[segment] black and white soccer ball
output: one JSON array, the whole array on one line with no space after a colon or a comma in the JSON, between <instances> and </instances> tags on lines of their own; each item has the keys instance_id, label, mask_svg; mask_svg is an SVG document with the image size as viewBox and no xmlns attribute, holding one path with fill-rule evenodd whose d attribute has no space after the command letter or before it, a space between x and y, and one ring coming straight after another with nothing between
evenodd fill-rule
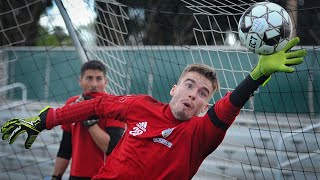
<instances>
[{"instance_id":1,"label":"black and white soccer ball","mask_svg":"<svg viewBox=\"0 0 320 180\"><path fill-rule=\"evenodd\" d=\"M246 10L241 17L238 24L238 30L239 36L241 43L251 51L258 54L263 55L272 54L279 51L283 49L291 38L292 28L292 22L290 17L287 11L283 8L277 4L269 2L261 2L253 5Z\"/></svg>"}]
</instances>

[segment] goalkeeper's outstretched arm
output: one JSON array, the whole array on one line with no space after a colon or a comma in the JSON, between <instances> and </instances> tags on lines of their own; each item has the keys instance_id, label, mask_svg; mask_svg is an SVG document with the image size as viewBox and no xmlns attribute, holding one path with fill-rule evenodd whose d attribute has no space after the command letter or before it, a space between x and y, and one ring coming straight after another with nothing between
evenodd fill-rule
<instances>
[{"instance_id":1,"label":"goalkeeper's outstretched arm","mask_svg":"<svg viewBox=\"0 0 320 180\"><path fill-rule=\"evenodd\" d=\"M117 120L122 120L121 115L123 113L125 113L126 103L130 103L130 101L123 102L120 100L124 97L122 96L105 95L89 100L80 102L75 104L63 106L63 107L55 109L47 107L40 111L40 113L38 116L30 118L15 118L6 122L1 128L2 138L4 141L10 137L9 144L12 144L19 135L27 131L28 136L25 144L25 148L29 149L40 132L45 129L49 130L58 125L84 121L90 119L97 118L103 118L107 116L109 111L112 111Z\"/></svg>"},{"instance_id":2,"label":"goalkeeper's outstretched arm","mask_svg":"<svg viewBox=\"0 0 320 180\"><path fill-rule=\"evenodd\" d=\"M272 74L276 72L283 72L290 73L294 71L294 68L288 66L297 65L302 63L306 54L306 50L301 49L296 51L290 51L290 49L296 45L301 40L297 37L290 41L284 49L274 54L270 55L261 55L257 65L247 77L236 87L234 91L230 94L229 99L233 106L240 108L243 107L248 100L259 86L267 83L270 79ZM218 117L221 118L222 115L226 116L230 116L233 114L238 114L238 112L232 112L231 109L233 108L217 108L221 106L216 105L222 102L218 101L214 107L219 109L215 111L219 113ZM230 121L225 123L230 125L235 118L226 118ZM222 101L227 99L221 99Z\"/></svg>"},{"instance_id":3,"label":"goalkeeper's outstretched arm","mask_svg":"<svg viewBox=\"0 0 320 180\"><path fill-rule=\"evenodd\" d=\"M261 55L257 65L246 79L240 83L234 91L230 96L230 100L235 106L240 107L244 106L244 105L257 88L262 84L263 85L267 83L270 79L272 74L276 72L280 72L291 73L294 71L294 68L289 66L296 65L302 63L307 52L303 49L295 51L290 51L293 47L299 43L300 39L297 37L288 42L285 48L278 52L274 54L268 55ZM242 96L239 98L239 94Z\"/></svg>"}]
</instances>

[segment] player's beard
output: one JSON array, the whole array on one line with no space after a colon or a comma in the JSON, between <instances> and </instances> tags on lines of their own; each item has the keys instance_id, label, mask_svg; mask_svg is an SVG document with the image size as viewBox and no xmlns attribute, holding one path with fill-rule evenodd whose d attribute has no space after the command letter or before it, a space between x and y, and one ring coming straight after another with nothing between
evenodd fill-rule
<instances>
[{"instance_id":1,"label":"player's beard","mask_svg":"<svg viewBox=\"0 0 320 180\"><path fill-rule=\"evenodd\" d=\"M174 110L173 115L174 113L175 118L180 121L186 121L192 118L188 116L185 112L186 111L180 110Z\"/></svg>"}]
</instances>

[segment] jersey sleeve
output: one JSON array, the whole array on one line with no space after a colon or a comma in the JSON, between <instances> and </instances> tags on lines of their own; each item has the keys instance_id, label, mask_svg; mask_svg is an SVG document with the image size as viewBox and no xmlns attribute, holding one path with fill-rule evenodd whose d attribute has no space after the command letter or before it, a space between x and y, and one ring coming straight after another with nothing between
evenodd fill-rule
<instances>
[{"instance_id":1,"label":"jersey sleeve","mask_svg":"<svg viewBox=\"0 0 320 180\"><path fill-rule=\"evenodd\" d=\"M72 155L72 137L71 133L64 131L63 132L62 140L61 140L59 149L57 155L57 157L63 158L69 160L70 160L70 159Z\"/></svg>"},{"instance_id":2,"label":"jersey sleeve","mask_svg":"<svg viewBox=\"0 0 320 180\"><path fill-rule=\"evenodd\" d=\"M252 95L257 88L269 77L265 76L264 76L255 81L255 80L252 79L250 75L248 75L235 89L232 93L229 92L221 99L211 108L209 109L208 114L210 118L214 125L223 129L226 130L229 128L234 121L237 115L239 114L240 110L245 104Z\"/></svg>"},{"instance_id":3,"label":"jersey sleeve","mask_svg":"<svg viewBox=\"0 0 320 180\"><path fill-rule=\"evenodd\" d=\"M212 107L208 110L208 114L211 121L214 125L215 126L226 131L230 126L233 122L238 114L239 114L241 107L239 107L235 106L231 103L230 98L231 93L229 91L224 97L215 103L213 107Z\"/></svg>"},{"instance_id":4,"label":"jersey sleeve","mask_svg":"<svg viewBox=\"0 0 320 180\"><path fill-rule=\"evenodd\" d=\"M196 150L203 153L199 155L206 156L212 152L220 145L224 138L225 134L227 130L232 124L240 112L241 109L252 95L254 92L268 77L263 77L255 81L248 75L235 89L233 92L229 92L221 99L216 102L208 111L201 121L197 124L196 133L198 141L195 145L202 148L198 149Z\"/></svg>"},{"instance_id":5,"label":"jersey sleeve","mask_svg":"<svg viewBox=\"0 0 320 180\"><path fill-rule=\"evenodd\" d=\"M192 146L193 146L191 154L192 158L194 162L193 165L195 165L191 168L194 173L198 170L199 166L205 158L215 150L222 142L229 127L232 123L236 116L239 112L240 108L233 106L229 99L231 93L227 93L223 98L216 102L216 104L210 108L206 114L202 117L196 117L196 120L191 121L195 124L192 126L193 132L191 129L192 135Z\"/></svg>"},{"instance_id":6,"label":"jersey sleeve","mask_svg":"<svg viewBox=\"0 0 320 180\"><path fill-rule=\"evenodd\" d=\"M61 125L61 128L63 131L71 133L71 124L63 124L65 125ZM67 100L65 104L65 105L69 105L75 102L76 100L79 96L75 96L71 97L68 99Z\"/></svg>"},{"instance_id":7,"label":"jersey sleeve","mask_svg":"<svg viewBox=\"0 0 320 180\"><path fill-rule=\"evenodd\" d=\"M227 93L223 98L216 102L216 104L210 108L206 114L197 124L195 135L199 136L197 138L199 142L196 143L202 148L197 151L203 151L202 155L203 154L207 155L216 149L220 144L223 140L226 132L229 127L235 119L240 112L240 108L233 106L229 99L231 93Z\"/></svg>"},{"instance_id":8,"label":"jersey sleeve","mask_svg":"<svg viewBox=\"0 0 320 180\"><path fill-rule=\"evenodd\" d=\"M108 119L105 124L105 127L114 127L125 128L125 123L122 121L115 119Z\"/></svg>"},{"instance_id":9,"label":"jersey sleeve","mask_svg":"<svg viewBox=\"0 0 320 180\"><path fill-rule=\"evenodd\" d=\"M207 114L203 117L196 117L196 119L192 121L194 124L189 128L191 128L190 133L191 131L192 143L192 149L191 153L192 161L193 162L190 169L192 171L191 174L195 174L197 171L200 165L206 157L214 151L222 142L225 136L226 132L227 131L213 124L208 114Z\"/></svg>"},{"instance_id":10,"label":"jersey sleeve","mask_svg":"<svg viewBox=\"0 0 320 180\"><path fill-rule=\"evenodd\" d=\"M130 104L136 97L131 95L124 96L104 95L96 98L61 107L56 109L51 108L48 113L46 117L46 129L50 129L55 126L62 124L70 124L76 122L80 122L86 120L90 118L99 118L116 119L121 121L125 121L125 115L128 108Z\"/></svg>"}]
</instances>

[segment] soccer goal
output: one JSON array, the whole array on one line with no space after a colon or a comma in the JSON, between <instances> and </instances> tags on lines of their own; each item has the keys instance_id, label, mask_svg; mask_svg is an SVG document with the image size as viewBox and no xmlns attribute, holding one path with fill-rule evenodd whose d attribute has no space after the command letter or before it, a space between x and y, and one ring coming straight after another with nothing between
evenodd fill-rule
<instances>
[{"instance_id":1,"label":"soccer goal","mask_svg":"<svg viewBox=\"0 0 320 180\"><path fill-rule=\"evenodd\" d=\"M82 92L77 83L81 64L89 60L100 60L107 66L109 82L107 92L114 94L148 94L163 102L168 102L170 98L169 90L176 83L181 72L186 65L192 63L202 63L215 67L220 83L220 89L210 101L210 105L231 91L249 74L258 61L258 56L250 52L240 44L238 36L238 22L243 12L258 1L252 0L214 0L210 1L196 0L141 1L111 0L29 0L21 1L1 0L0 8L0 125L10 118L19 117L27 117L37 115L39 110L48 105L55 107L63 105L68 98ZM295 0L281 1L273 0L288 11L292 19L294 36L300 36L301 42L296 48L305 48L309 52L304 61L293 74L275 73L267 84L259 89L241 111L235 122L230 128L221 146L208 156L193 179L320 179L320 21L320 2L312 0ZM42 132L29 151L24 148L25 137L18 137L16 144L9 145L7 141L0 141L0 179L43 179L51 176L62 133L59 126L52 130ZM68 179L66 173L63 178Z\"/></svg>"}]
</instances>

